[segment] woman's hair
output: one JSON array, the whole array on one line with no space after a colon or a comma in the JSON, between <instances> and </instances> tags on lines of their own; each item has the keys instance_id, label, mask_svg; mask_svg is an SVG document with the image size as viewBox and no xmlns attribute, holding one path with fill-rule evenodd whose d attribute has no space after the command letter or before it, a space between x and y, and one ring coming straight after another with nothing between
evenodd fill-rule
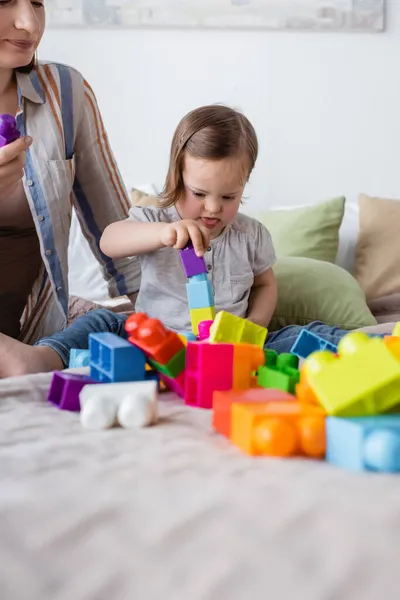
<instances>
[{"instance_id":1,"label":"woman's hair","mask_svg":"<svg viewBox=\"0 0 400 600\"><path fill-rule=\"evenodd\" d=\"M210 105L193 110L182 119L175 132L171 146L169 167L164 188L161 194L160 205L164 207L173 206L179 199L184 189L182 172L184 168L184 159L186 154L196 158L211 160L219 160L229 158L236 159L242 171L243 183L247 181L254 167L258 153L258 143L255 131L249 120L241 113L231 108L220 105Z\"/></svg>"}]
</instances>

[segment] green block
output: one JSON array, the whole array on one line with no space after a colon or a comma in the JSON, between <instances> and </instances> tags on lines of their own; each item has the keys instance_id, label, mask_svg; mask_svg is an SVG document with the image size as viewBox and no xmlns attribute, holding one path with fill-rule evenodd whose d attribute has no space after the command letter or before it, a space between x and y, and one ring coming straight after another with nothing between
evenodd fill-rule
<instances>
[{"instance_id":1,"label":"green block","mask_svg":"<svg viewBox=\"0 0 400 600\"><path fill-rule=\"evenodd\" d=\"M268 367L264 366L259 368L258 373L258 383L261 387L265 388L278 389L289 393L294 394L296 385L300 379L300 374L298 370L291 367L287 367L282 370L272 366Z\"/></svg>"},{"instance_id":2,"label":"green block","mask_svg":"<svg viewBox=\"0 0 400 600\"><path fill-rule=\"evenodd\" d=\"M265 357L264 363L265 365L274 366L276 365L278 355L276 351L264 347L264 359Z\"/></svg>"},{"instance_id":3,"label":"green block","mask_svg":"<svg viewBox=\"0 0 400 600\"><path fill-rule=\"evenodd\" d=\"M172 379L176 378L185 368L186 348L183 348L180 352L175 355L165 366L161 364L156 361L149 359L148 361L150 365L154 367L157 371L167 376Z\"/></svg>"},{"instance_id":4,"label":"green block","mask_svg":"<svg viewBox=\"0 0 400 600\"><path fill-rule=\"evenodd\" d=\"M298 369L299 362L299 358L293 354L289 353L282 353L278 356L277 360L276 365L279 370L285 371L286 368Z\"/></svg>"}]
</instances>

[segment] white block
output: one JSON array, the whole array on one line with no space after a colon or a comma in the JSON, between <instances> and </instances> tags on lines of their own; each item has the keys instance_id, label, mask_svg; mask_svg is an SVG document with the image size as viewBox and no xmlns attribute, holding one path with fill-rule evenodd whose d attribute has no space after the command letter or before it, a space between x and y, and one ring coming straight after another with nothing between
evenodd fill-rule
<instances>
[{"instance_id":1,"label":"white block","mask_svg":"<svg viewBox=\"0 0 400 600\"><path fill-rule=\"evenodd\" d=\"M105 384L90 384L81 389L80 396L81 413L80 418L83 428L96 430L110 428L117 423L126 428L138 428L150 425L157 421L158 415L157 402L158 398L157 381L145 381L141 382L129 382Z\"/></svg>"}]
</instances>

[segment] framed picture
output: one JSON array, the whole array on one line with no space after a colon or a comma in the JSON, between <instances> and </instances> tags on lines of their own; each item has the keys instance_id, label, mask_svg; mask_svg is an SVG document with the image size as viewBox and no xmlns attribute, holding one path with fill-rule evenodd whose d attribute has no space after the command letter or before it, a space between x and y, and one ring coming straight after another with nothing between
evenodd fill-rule
<instances>
[{"instance_id":1,"label":"framed picture","mask_svg":"<svg viewBox=\"0 0 400 600\"><path fill-rule=\"evenodd\" d=\"M381 32L384 28L385 0L50 0L46 3L49 27L142 27L259 29L274 30Z\"/></svg>"}]
</instances>

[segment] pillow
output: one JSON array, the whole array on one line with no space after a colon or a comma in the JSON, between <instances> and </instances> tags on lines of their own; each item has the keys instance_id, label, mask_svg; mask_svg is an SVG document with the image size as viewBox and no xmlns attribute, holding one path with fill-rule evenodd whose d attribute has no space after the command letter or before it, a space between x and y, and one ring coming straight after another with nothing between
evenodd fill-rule
<instances>
[{"instance_id":1,"label":"pillow","mask_svg":"<svg viewBox=\"0 0 400 600\"><path fill-rule=\"evenodd\" d=\"M271 210L253 215L268 228L272 236L276 252L278 257L290 256L305 257L335 263L339 242L339 231L344 213L345 197L338 197L317 205L290 210Z\"/></svg>"},{"instance_id":2,"label":"pillow","mask_svg":"<svg viewBox=\"0 0 400 600\"><path fill-rule=\"evenodd\" d=\"M364 294L359 284L347 271L336 265L308 258L291 257L277 259L274 269L278 284L278 303L269 330L274 331L288 325L306 325L313 321L319 321L348 330L370 325L376 325L376 321L366 303Z\"/></svg>"},{"instance_id":3,"label":"pillow","mask_svg":"<svg viewBox=\"0 0 400 600\"><path fill-rule=\"evenodd\" d=\"M359 197L360 221L360 226L356 252L355 275L366 295L368 300L386 296L400 291L400 201L370 197L361 193Z\"/></svg>"}]
</instances>

